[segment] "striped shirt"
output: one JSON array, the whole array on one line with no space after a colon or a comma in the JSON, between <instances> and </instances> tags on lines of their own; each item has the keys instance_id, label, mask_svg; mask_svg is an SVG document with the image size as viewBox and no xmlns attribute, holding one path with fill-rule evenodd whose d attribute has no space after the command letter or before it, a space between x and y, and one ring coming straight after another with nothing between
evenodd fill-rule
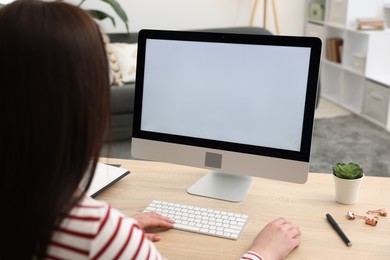
<instances>
[{"instance_id":1,"label":"striped shirt","mask_svg":"<svg viewBox=\"0 0 390 260\"><path fill-rule=\"evenodd\" d=\"M242 255L240 260L264 260L260 255L255 252L251 251L248 251L248 252L243 255Z\"/></svg>"},{"instance_id":2,"label":"striped shirt","mask_svg":"<svg viewBox=\"0 0 390 260\"><path fill-rule=\"evenodd\" d=\"M136 220L125 217L118 211L112 208L106 203L85 197L68 215L56 229L48 249L47 254L47 259L147 259L163 259L152 242L145 237L143 230L139 228Z\"/></svg>"},{"instance_id":3,"label":"striped shirt","mask_svg":"<svg viewBox=\"0 0 390 260\"><path fill-rule=\"evenodd\" d=\"M164 259L151 241L146 238L142 229L138 226L137 221L131 218L124 217L120 212L110 207L107 203L95 200L89 197L84 197L78 205L74 208L69 213L55 230L47 252L47 259L70 259L74 260L83 259L151 259L157 260ZM253 252L249 251L242 256L240 260L262 260L261 256Z\"/></svg>"}]
</instances>

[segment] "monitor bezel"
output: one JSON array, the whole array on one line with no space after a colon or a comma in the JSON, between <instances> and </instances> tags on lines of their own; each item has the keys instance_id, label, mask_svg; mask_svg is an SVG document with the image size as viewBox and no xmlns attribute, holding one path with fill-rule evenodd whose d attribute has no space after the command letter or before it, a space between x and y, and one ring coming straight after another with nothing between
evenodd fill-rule
<instances>
[{"instance_id":1,"label":"monitor bezel","mask_svg":"<svg viewBox=\"0 0 390 260\"><path fill-rule=\"evenodd\" d=\"M321 52L321 42L318 38L312 37L288 36L260 35L190 31L147 30L140 30L138 40L137 67L135 87L134 113L133 126L133 137L142 139L179 144L190 146L249 154L307 162L309 162L316 101L319 67L319 63ZM141 129L142 104L144 81L145 58L146 48L148 39L183 41L216 42L238 44L273 45L280 46L306 47L310 48L310 57L309 66L302 132L301 135L301 146L299 151L296 151L242 144L184 136L146 131Z\"/></svg>"}]
</instances>

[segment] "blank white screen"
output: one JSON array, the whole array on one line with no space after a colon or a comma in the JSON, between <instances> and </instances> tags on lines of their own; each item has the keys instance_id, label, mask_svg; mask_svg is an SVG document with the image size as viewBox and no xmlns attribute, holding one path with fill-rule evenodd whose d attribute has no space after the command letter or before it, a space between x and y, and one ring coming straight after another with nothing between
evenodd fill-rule
<instances>
[{"instance_id":1,"label":"blank white screen","mask_svg":"<svg viewBox=\"0 0 390 260\"><path fill-rule=\"evenodd\" d=\"M163 40L147 39L146 46L141 130L244 144L298 151L300 150L310 54L310 48L277 46Z\"/></svg>"}]
</instances>

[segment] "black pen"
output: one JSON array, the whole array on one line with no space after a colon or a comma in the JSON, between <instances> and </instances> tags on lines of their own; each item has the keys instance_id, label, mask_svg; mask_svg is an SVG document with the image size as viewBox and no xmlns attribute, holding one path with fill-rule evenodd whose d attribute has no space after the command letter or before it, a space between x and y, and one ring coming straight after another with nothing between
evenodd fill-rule
<instances>
[{"instance_id":1,"label":"black pen","mask_svg":"<svg viewBox=\"0 0 390 260\"><path fill-rule=\"evenodd\" d=\"M351 247L352 245L352 243L344 233L336 222L330 214L326 214L326 217L328 221L334 229L346 244L347 246Z\"/></svg>"}]
</instances>

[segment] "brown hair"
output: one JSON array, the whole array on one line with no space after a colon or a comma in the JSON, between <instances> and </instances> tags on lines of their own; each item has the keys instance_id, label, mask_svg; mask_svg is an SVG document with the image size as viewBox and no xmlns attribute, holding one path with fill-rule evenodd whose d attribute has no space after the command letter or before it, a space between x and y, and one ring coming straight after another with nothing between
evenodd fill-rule
<instances>
[{"instance_id":1,"label":"brown hair","mask_svg":"<svg viewBox=\"0 0 390 260\"><path fill-rule=\"evenodd\" d=\"M87 174L87 184L83 191L88 187L97 163L105 131L109 123L110 100L108 64L104 46L99 28L86 12L75 6L61 2L47 2L36 0L18 0L0 9L0 58L1 122L2 133L0 146L3 151L0 161L1 169L0 186L2 202L2 211L0 219L1 241L0 258L12 259L29 258L35 256L44 257L53 229L63 217L82 197L83 193L75 194L82 179Z\"/></svg>"}]
</instances>

